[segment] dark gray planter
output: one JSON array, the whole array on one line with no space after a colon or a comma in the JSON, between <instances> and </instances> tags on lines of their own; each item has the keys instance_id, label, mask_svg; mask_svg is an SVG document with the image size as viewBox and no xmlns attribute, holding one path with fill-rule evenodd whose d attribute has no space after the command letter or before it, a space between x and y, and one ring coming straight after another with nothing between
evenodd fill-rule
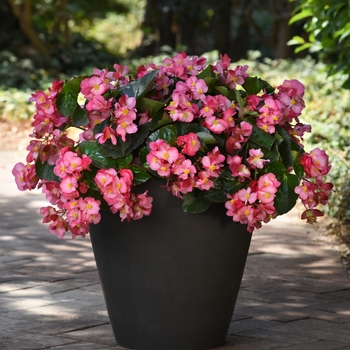
<instances>
[{"instance_id":1,"label":"dark gray planter","mask_svg":"<svg viewBox=\"0 0 350 350\"><path fill-rule=\"evenodd\" d=\"M224 204L212 205L206 213L195 214L182 212L181 201L174 197L156 181L147 181L146 187L154 198L152 215L137 221L121 223L119 216L106 211L102 213L101 223L90 227L92 244L103 291L111 323L117 343L127 348L165 350L187 350L215 348L224 344L240 286L251 239L251 234L246 231L246 227L235 223L226 216Z\"/></svg>"}]
</instances>

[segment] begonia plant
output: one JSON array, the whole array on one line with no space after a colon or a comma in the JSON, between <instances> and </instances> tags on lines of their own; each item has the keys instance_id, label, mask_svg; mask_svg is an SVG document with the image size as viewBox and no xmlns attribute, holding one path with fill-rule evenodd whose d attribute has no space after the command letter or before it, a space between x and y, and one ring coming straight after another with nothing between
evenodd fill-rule
<instances>
[{"instance_id":1,"label":"begonia plant","mask_svg":"<svg viewBox=\"0 0 350 350\"><path fill-rule=\"evenodd\" d=\"M330 169L327 153L317 148L307 153L302 143L304 132L311 132L311 126L302 123L299 118L304 108L304 85L296 79L284 80L276 89L263 79L248 74L248 66L232 66L230 59L225 53L216 64L207 65L204 57L190 56L182 52L164 60L162 65L141 65L132 79L127 66L114 64L113 69L94 69L91 76L76 77L68 81L54 81L48 91L36 91L30 99L37 106L32 125L34 129L28 147L27 164L17 163L12 170L19 190L42 189L50 205L40 209L44 222L49 223L49 230L62 238L68 230L74 236L85 236L89 231L89 225L100 222L100 210L109 210L123 221L137 220L152 214L152 199L147 191L139 193L135 190L139 184L146 183L151 177L164 179L165 186L160 186L159 191L169 191L181 200L184 212L203 212L213 203L222 203L222 208L233 221L247 225L250 232L272 219L291 210L299 197L306 208L301 217L311 223L324 214L316 207L327 204L333 185L324 179Z\"/></svg>"}]
</instances>

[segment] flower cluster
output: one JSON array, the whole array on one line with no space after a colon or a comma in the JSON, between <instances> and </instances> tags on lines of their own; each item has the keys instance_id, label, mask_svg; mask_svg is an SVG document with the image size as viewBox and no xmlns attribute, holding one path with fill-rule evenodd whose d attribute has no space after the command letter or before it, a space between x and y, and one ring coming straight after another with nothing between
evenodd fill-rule
<instances>
[{"instance_id":1,"label":"flower cluster","mask_svg":"<svg viewBox=\"0 0 350 350\"><path fill-rule=\"evenodd\" d=\"M51 232L62 238L68 230L75 236L85 236L89 231L89 225L99 222L101 210L106 209L119 214L121 220L137 220L152 214L152 199L147 192L139 193L134 188L152 177L164 179L164 188L180 199L186 212L203 212L213 203L222 203L223 209L232 220L246 225L250 232L271 219L292 210L299 196L306 209L301 217L312 224L322 213L317 206L327 204L333 185L324 179L330 169L327 153L317 148L308 153L304 150L303 135L311 130L311 126L301 122L299 118L304 108L304 85L295 79L285 80L276 89L260 78L248 75L248 66L232 66L230 59L225 53L215 65L207 65L205 57L189 56L183 52L164 60L160 67L153 64L139 66L133 79L127 66L114 64L113 69L94 69L91 76L78 77L66 82L54 81L48 92L38 91L29 99L37 105L34 117L32 139L28 146L27 164L19 163L12 170L19 190L41 188L50 204L40 210ZM72 127L81 130L76 140L70 136Z\"/></svg>"},{"instance_id":2,"label":"flower cluster","mask_svg":"<svg viewBox=\"0 0 350 350\"><path fill-rule=\"evenodd\" d=\"M136 220L140 219L144 216L150 215L152 207L153 198L147 196L148 192L147 191L141 194L134 195L131 191L133 183L133 173L128 169L123 169L118 173L115 169L112 168L108 169L102 169L98 171L94 180L103 196L104 199L110 207L111 212L115 214L119 211L122 222L126 219L130 221L131 219Z\"/></svg>"},{"instance_id":3,"label":"flower cluster","mask_svg":"<svg viewBox=\"0 0 350 350\"><path fill-rule=\"evenodd\" d=\"M332 191L333 185L329 182L324 182L324 176L328 174L331 168L328 162L328 155L322 150L315 148L310 154L306 153L301 158L301 163L305 172L305 176L302 181L300 186L295 187L295 191L299 196L306 209L302 215L302 219L305 219L309 222L314 224L316 217L324 215L320 210L315 208L320 204L325 205L327 204Z\"/></svg>"}]
</instances>

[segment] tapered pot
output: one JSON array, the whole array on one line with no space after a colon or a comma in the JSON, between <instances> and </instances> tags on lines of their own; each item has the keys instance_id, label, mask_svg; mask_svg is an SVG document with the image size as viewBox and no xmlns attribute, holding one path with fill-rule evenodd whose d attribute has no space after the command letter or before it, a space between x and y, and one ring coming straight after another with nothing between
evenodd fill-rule
<instances>
[{"instance_id":1,"label":"tapered pot","mask_svg":"<svg viewBox=\"0 0 350 350\"><path fill-rule=\"evenodd\" d=\"M240 286L250 243L251 235L244 226L233 222L225 213L224 204L212 205L204 214L183 213L182 201L174 197L156 181L152 180L143 185L154 199L152 214L137 221L121 222L119 216L106 211L102 213L102 219L99 224L90 226L91 240L93 249L110 320L117 343L124 347L136 349L173 350L189 350L214 348L224 344Z\"/></svg>"}]
</instances>

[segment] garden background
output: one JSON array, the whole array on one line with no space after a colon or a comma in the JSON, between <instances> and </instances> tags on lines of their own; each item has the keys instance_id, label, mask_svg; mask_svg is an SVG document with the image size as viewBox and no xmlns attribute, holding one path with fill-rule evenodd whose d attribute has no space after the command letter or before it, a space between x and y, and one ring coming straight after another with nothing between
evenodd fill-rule
<instances>
[{"instance_id":1,"label":"garden background","mask_svg":"<svg viewBox=\"0 0 350 350\"><path fill-rule=\"evenodd\" d=\"M75 75L91 74L93 68L111 67L116 63L128 65L132 71L141 64L148 62L160 63L162 59L182 50L189 54L207 57L209 61L216 61L221 53L227 53L232 59L233 64L249 65L248 73L259 76L276 85L282 84L281 77L300 80L306 86L305 107L301 120L313 125L313 137L305 139L310 147L320 146L329 153L333 167L330 176L335 185L335 192L330 206L328 231L348 246L342 256L344 263L350 265L350 183L349 179L350 159L350 85L349 81L350 65L350 21L349 0L326 1L322 0L267 0L263 2L256 0L105 0L94 1L75 0L1 0L0 5L0 139L2 149L20 149L26 145L26 138L31 129L29 120L35 108L27 101L34 89L47 89L52 79L68 79Z\"/></svg>"}]
</instances>

